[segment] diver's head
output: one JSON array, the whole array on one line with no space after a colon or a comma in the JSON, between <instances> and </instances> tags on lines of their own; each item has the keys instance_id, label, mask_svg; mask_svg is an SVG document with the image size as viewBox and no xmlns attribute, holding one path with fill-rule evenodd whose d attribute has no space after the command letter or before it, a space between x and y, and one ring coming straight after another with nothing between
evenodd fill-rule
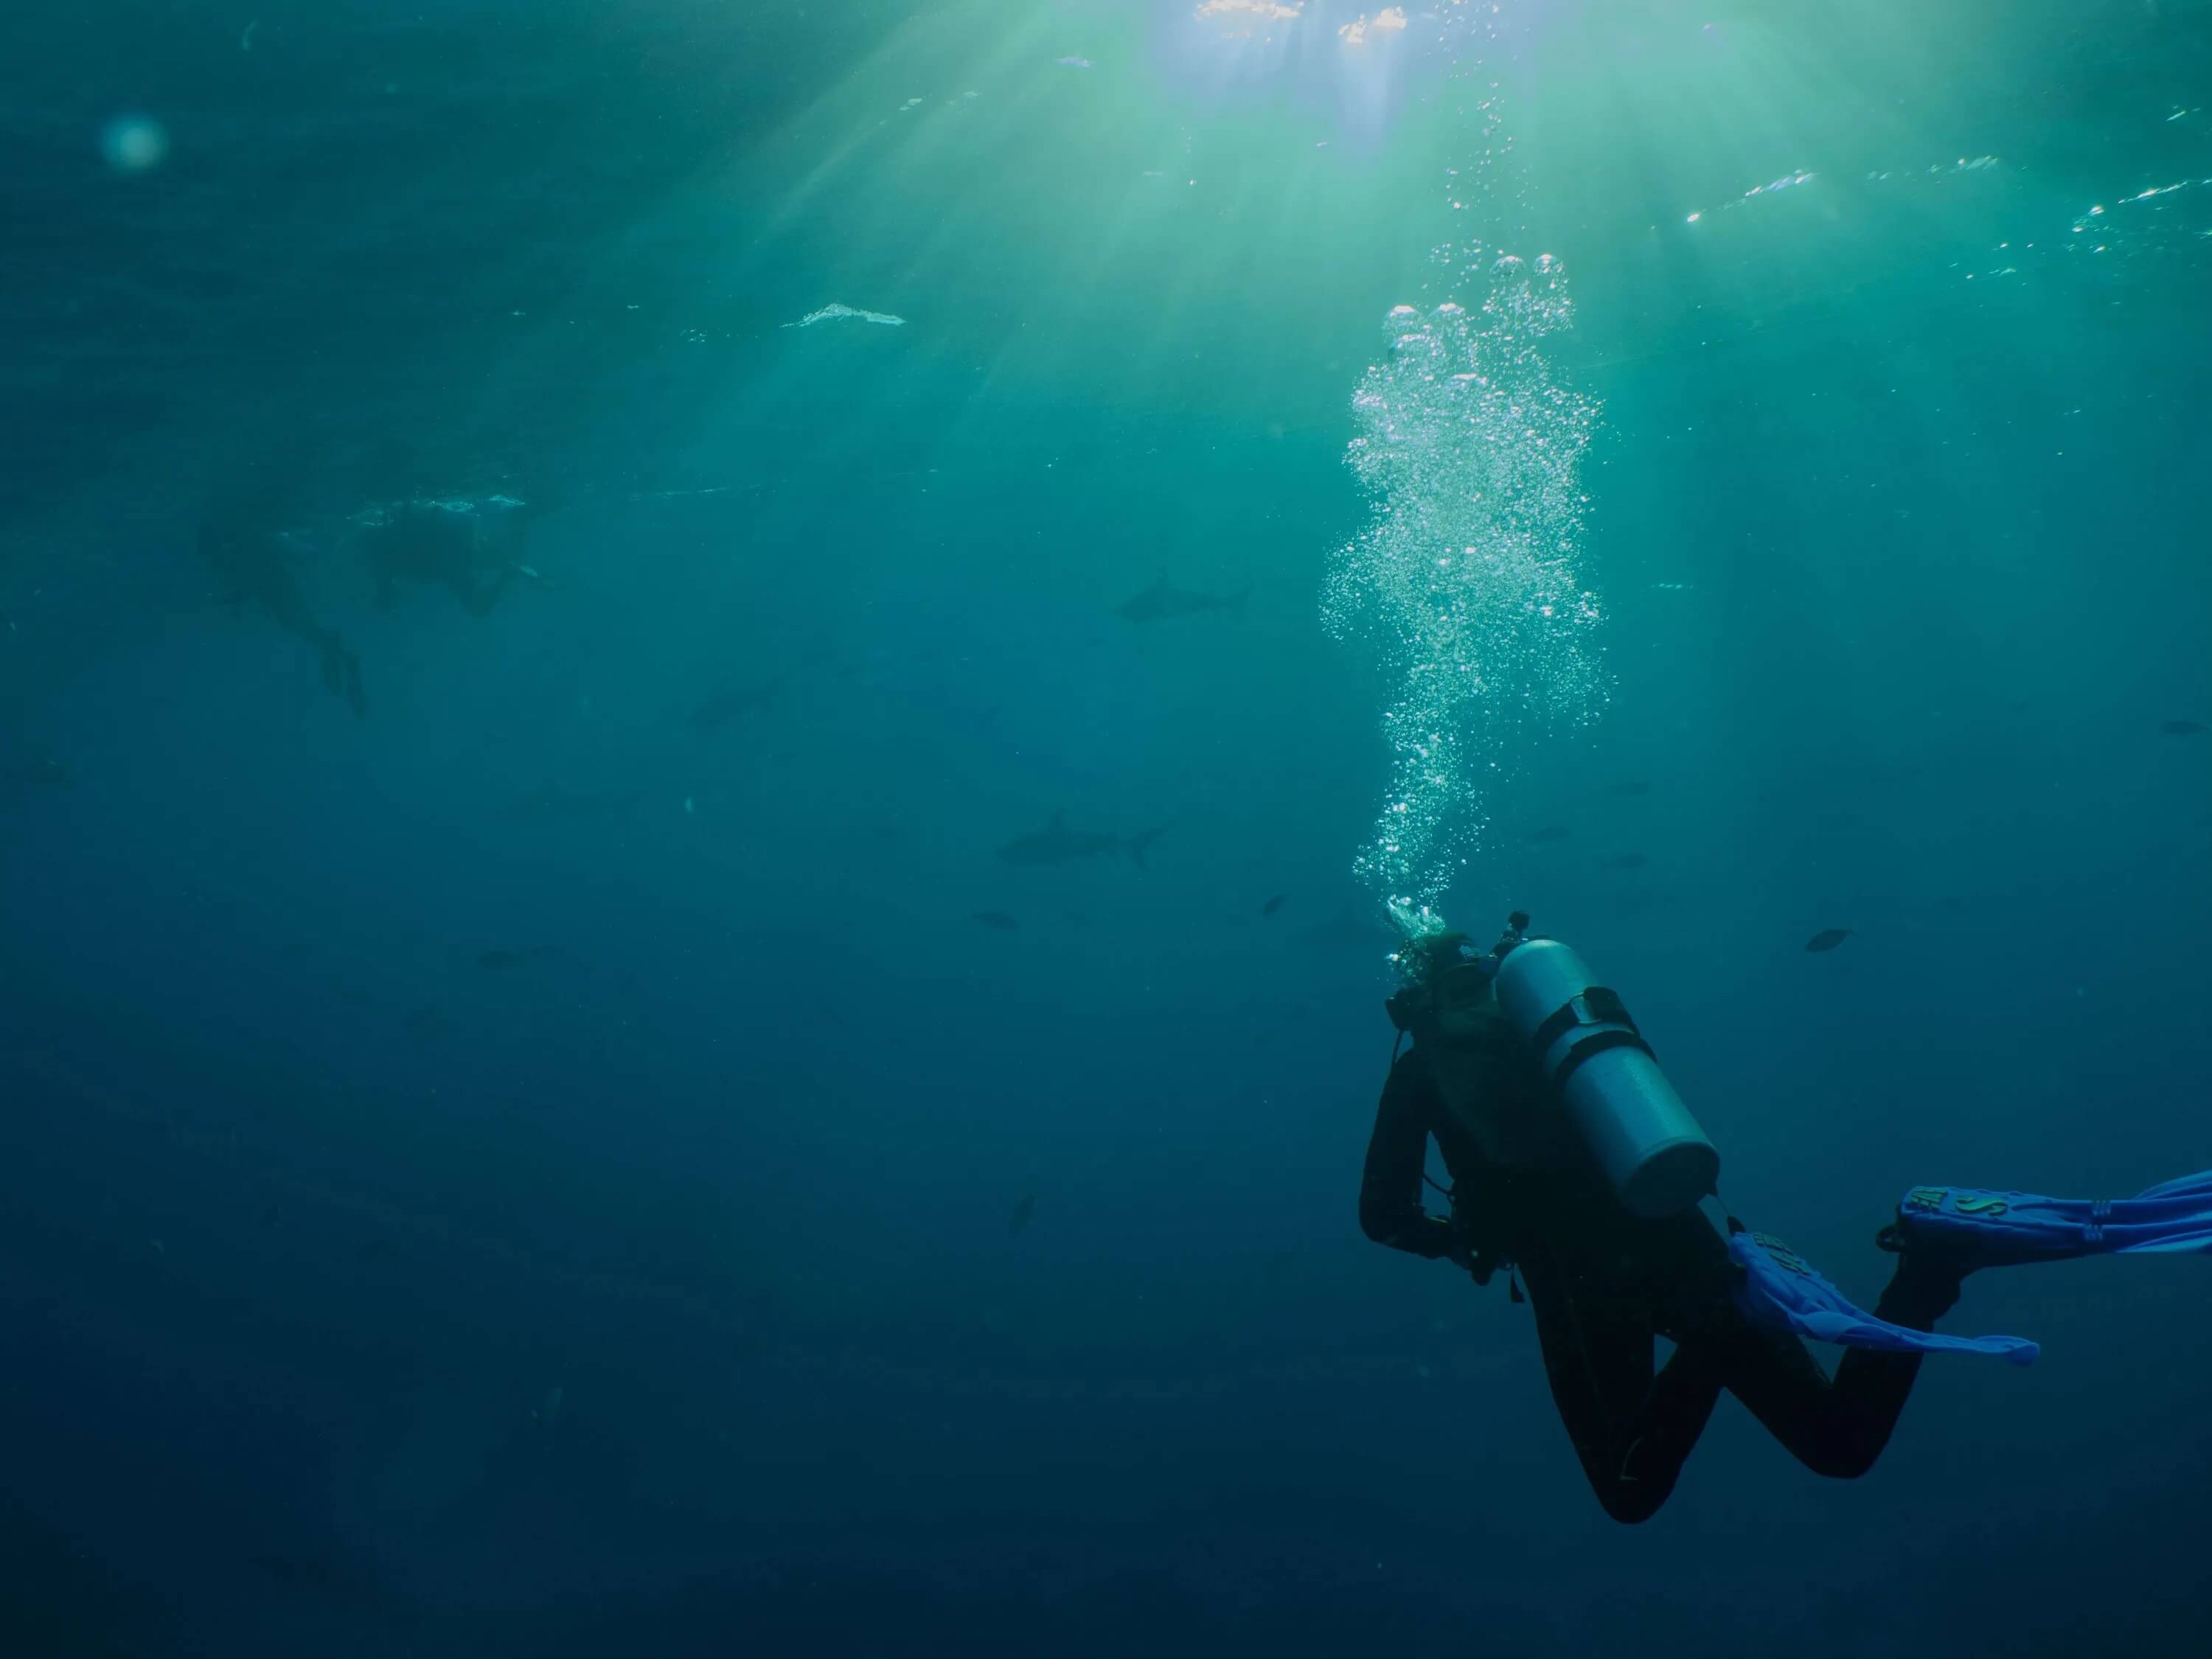
<instances>
[{"instance_id":1,"label":"diver's head","mask_svg":"<svg viewBox=\"0 0 2212 1659\"><path fill-rule=\"evenodd\" d=\"M1449 1048L1474 1041L1490 1017L1487 1012L1494 1000L1496 975L1508 954L1527 940L1528 914L1515 911L1497 943L1486 953L1464 932L1441 932L1411 940L1399 956L1406 982L1387 1005L1395 1024L1417 1040Z\"/></svg>"}]
</instances>

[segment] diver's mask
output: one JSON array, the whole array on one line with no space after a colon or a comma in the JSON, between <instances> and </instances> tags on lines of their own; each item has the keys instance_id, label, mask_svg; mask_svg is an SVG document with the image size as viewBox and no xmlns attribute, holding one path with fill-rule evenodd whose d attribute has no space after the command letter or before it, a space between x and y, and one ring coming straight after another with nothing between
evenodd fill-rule
<instances>
[{"instance_id":1,"label":"diver's mask","mask_svg":"<svg viewBox=\"0 0 2212 1659\"><path fill-rule=\"evenodd\" d=\"M1488 1001L1493 993L1495 979L1506 957L1528 940L1528 914L1516 910L1509 916L1506 930L1486 954L1469 942L1458 946L1455 958L1432 967L1419 985L1407 988L1388 1000L1385 1008L1400 1033L1411 1032L1415 1019Z\"/></svg>"}]
</instances>

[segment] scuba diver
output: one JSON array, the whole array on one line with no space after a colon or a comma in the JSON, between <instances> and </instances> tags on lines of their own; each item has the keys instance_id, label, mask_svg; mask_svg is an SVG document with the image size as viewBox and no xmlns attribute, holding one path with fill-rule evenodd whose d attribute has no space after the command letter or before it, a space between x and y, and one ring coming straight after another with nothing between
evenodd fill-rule
<instances>
[{"instance_id":1,"label":"scuba diver","mask_svg":"<svg viewBox=\"0 0 2212 1659\"><path fill-rule=\"evenodd\" d=\"M495 495L482 502L405 500L378 513L362 533L361 546L382 605L392 605L403 580L442 585L473 617L488 617L516 575L543 581L538 572L521 559L528 523L541 514L525 503Z\"/></svg>"},{"instance_id":2,"label":"scuba diver","mask_svg":"<svg viewBox=\"0 0 2212 1659\"><path fill-rule=\"evenodd\" d=\"M1529 936L1523 912L1487 953L1462 933L1432 931L1410 939L1398 957L1406 981L1387 1006L1407 1049L1394 1055L1365 1158L1358 1211L1362 1231L1376 1243L1462 1267L1482 1285L1504 1268L1516 1303L1524 1279L1553 1396L1585 1474L1607 1515L1626 1524L1646 1521L1664 1504L1724 1389L1735 1395L1777 1440L1815 1474L1849 1480L1867 1473L1886 1447L1928 1352L1970 1352L2031 1362L2037 1347L2021 1338L1932 1335L1975 1268L2087 1254L2212 1249L2212 1175L2192 1176L2126 1200L2089 1202L1945 1188L1915 1188L1876 1242L1899 1261L1872 1316L1855 1308L1788 1247L1729 1218L1725 1238L1698 1206L1717 1194L1719 1157L1667 1082L1625 1006L1565 945ZM1433 1137L1450 1178L1448 1218L1423 1206L1426 1143ZM1805 1346L1804 1336L1848 1345L1832 1380ZM1654 1337L1664 1335L1675 1351L1655 1373Z\"/></svg>"},{"instance_id":3,"label":"scuba diver","mask_svg":"<svg viewBox=\"0 0 2212 1659\"><path fill-rule=\"evenodd\" d=\"M323 625L315 618L296 572L295 554L265 509L240 498L219 505L202 520L198 532L198 549L222 586L222 597L233 605L255 605L286 631L307 642L319 654L325 684L332 694L343 696L357 716L367 714L367 703L358 656L344 647L337 629Z\"/></svg>"}]
</instances>

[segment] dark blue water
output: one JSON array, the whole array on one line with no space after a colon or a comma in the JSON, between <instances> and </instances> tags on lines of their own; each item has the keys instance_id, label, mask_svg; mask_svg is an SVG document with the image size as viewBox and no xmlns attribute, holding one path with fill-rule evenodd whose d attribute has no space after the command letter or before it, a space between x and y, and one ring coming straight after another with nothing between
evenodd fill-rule
<instances>
[{"instance_id":1,"label":"dark blue water","mask_svg":"<svg viewBox=\"0 0 2212 1659\"><path fill-rule=\"evenodd\" d=\"M1340 461L1382 313L1420 287L1455 120L1415 27L1356 71L1320 1L1258 47L1163 5L207 4L0 20L0 1653L67 1655L1334 1654L1423 1644L1512 1651L1892 1653L1908 1643L2197 1653L2212 1270L2197 1258L2075 1263L1976 1277L1946 1328L2035 1336L2036 1367L1931 1360L1887 1456L1864 1480L1819 1481L1726 1402L1660 1518L1623 1529L1594 1504L1548 1397L1527 1308L1360 1237L1358 1171L1390 1041L1378 902L1349 873L1385 787L1375 665L1319 627L1322 573L1370 512ZM1725 1157L1728 1201L1869 1301L1888 1268L1870 1238L1916 1182L2115 1194L2212 1164L2203 1082L2212 1058L2212 605L2203 481L2212 473L2212 11L2129 3L1860 9L1820 16L1524 7L1498 48L1518 181L1482 201L1491 240L1568 258L1582 314L1555 367L1605 410L1584 479L1611 696L1593 725L1503 753L1489 829L1448 902L1478 932L1520 904L1620 986ZM363 517L414 496L532 503L484 617L432 580L380 596ZM280 546L305 622L201 556L211 522ZM1030 865L1001 854L1054 819L1116 842L1099 856ZM1151 623L1116 613L1160 578L1242 605ZM327 687L313 628L354 656L364 713ZM905 318L785 327L831 301Z\"/></svg>"}]
</instances>

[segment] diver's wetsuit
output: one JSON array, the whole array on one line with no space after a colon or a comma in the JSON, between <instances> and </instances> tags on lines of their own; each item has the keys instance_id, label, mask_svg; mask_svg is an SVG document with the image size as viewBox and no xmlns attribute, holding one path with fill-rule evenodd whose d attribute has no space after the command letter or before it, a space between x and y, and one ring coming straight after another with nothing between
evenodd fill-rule
<instances>
[{"instance_id":1,"label":"diver's wetsuit","mask_svg":"<svg viewBox=\"0 0 2212 1659\"><path fill-rule=\"evenodd\" d=\"M1797 1337L1755 1328L1735 1305L1725 1243L1698 1211L1653 1223L1630 1217L1593 1167L1539 1170L1509 1168L1490 1159L1449 1111L1418 1046L1395 1063L1382 1094L1364 1166L1358 1215L1369 1238L1425 1258L1471 1258L1478 1272L1515 1262L1525 1279L1553 1398L1593 1488L1608 1515L1626 1523L1649 1519L1666 1500L1725 1387L1808 1468L1846 1479L1866 1473L1886 1446L1917 1375L1921 1356L1847 1349L1832 1382ZM1904 1259L1876 1309L1881 1317L1923 1331L1957 1299L1957 1280ZM1452 1219L1425 1214L1421 1200L1425 1145L1434 1136L1454 1183ZM1499 1089L1541 1086L1503 1060L1486 1068ZM1677 1351L1655 1376L1654 1334L1674 1340Z\"/></svg>"}]
</instances>

